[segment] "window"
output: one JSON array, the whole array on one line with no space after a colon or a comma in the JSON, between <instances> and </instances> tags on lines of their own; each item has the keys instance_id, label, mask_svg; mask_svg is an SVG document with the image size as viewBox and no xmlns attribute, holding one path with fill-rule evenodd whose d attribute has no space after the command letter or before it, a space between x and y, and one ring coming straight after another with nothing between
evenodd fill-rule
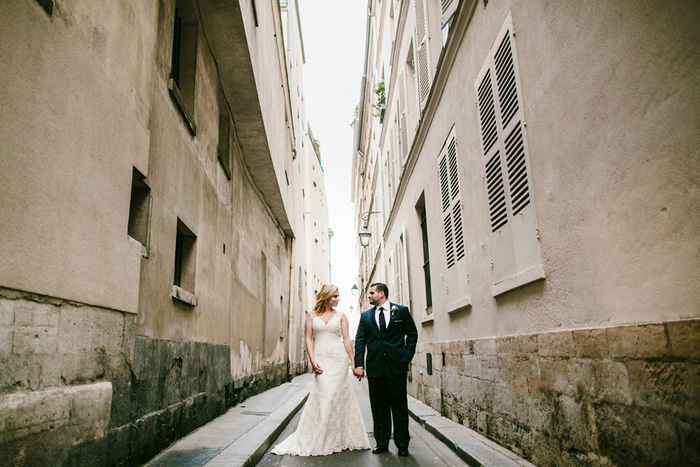
<instances>
[{"instance_id":1,"label":"window","mask_svg":"<svg viewBox=\"0 0 700 467\"><path fill-rule=\"evenodd\" d=\"M441 23L443 43L443 47L445 46L449 35L449 30L452 19L456 11L459 4L459 0L441 0Z\"/></svg>"},{"instance_id":2,"label":"window","mask_svg":"<svg viewBox=\"0 0 700 467\"><path fill-rule=\"evenodd\" d=\"M194 122L194 105L197 51L198 21L191 0L177 0L174 18L171 73L169 81L169 89L192 134L195 134L196 128Z\"/></svg>"},{"instance_id":3,"label":"window","mask_svg":"<svg viewBox=\"0 0 700 467\"><path fill-rule=\"evenodd\" d=\"M454 126L439 156L438 166L441 194L445 240L446 261L448 269L452 268L465 256L463 232L461 195L460 197L457 153Z\"/></svg>"},{"instance_id":4,"label":"window","mask_svg":"<svg viewBox=\"0 0 700 467\"><path fill-rule=\"evenodd\" d=\"M404 237L404 235L403 232L395 245L392 253L390 257L390 264L392 268L392 274L394 286L392 292L395 298L395 302L404 305L409 306L410 297L407 289L408 287L408 282L405 275L407 271L405 260L406 256Z\"/></svg>"},{"instance_id":5,"label":"window","mask_svg":"<svg viewBox=\"0 0 700 467\"><path fill-rule=\"evenodd\" d=\"M132 175L131 193L128 226L128 235L142 244L143 246L148 247L149 235L149 227L151 200L150 189L145 182L145 177L134 167Z\"/></svg>"},{"instance_id":6,"label":"window","mask_svg":"<svg viewBox=\"0 0 700 467\"><path fill-rule=\"evenodd\" d=\"M418 71L417 75L418 83L419 105L419 112L423 109L430 91L431 82L429 56L429 39L427 10L425 0L414 0L415 14L414 42L415 46L415 63L417 63Z\"/></svg>"},{"instance_id":7,"label":"window","mask_svg":"<svg viewBox=\"0 0 700 467\"><path fill-rule=\"evenodd\" d=\"M444 236L446 273L444 284L445 288L444 294L447 299L447 312L451 313L464 308L470 303L468 292L468 279L465 261L466 253L465 249L463 212L460 188L460 182L458 162L458 148L456 138L456 130L453 125L438 156L438 161L437 165L440 190L440 203L442 214L442 224Z\"/></svg>"},{"instance_id":8,"label":"window","mask_svg":"<svg viewBox=\"0 0 700 467\"><path fill-rule=\"evenodd\" d=\"M191 293L194 293L195 287L195 272L196 250L196 236L179 218L177 221L176 244L175 257L174 280L174 285Z\"/></svg>"},{"instance_id":9,"label":"window","mask_svg":"<svg viewBox=\"0 0 700 467\"><path fill-rule=\"evenodd\" d=\"M398 138L401 156L401 167L405 162L409 154L408 127L407 105L406 96L405 75L403 72L398 75L398 102L397 100L399 138Z\"/></svg>"},{"instance_id":10,"label":"window","mask_svg":"<svg viewBox=\"0 0 700 467\"><path fill-rule=\"evenodd\" d=\"M416 207L417 212L420 220L421 233L423 250L423 272L425 289L426 303L426 314L428 315L432 313L432 293L430 271L429 244L428 238L427 219L425 205L425 199L424 194L422 194Z\"/></svg>"},{"instance_id":11,"label":"window","mask_svg":"<svg viewBox=\"0 0 700 467\"><path fill-rule=\"evenodd\" d=\"M50 17L51 17L53 12L54 6L54 1L52 0L37 0L37 2L41 7L48 15Z\"/></svg>"},{"instance_id":12,"label":"window","mask_svg":"<svg viewBox=\"0 0 700 467\"><path fill-rule=\"evenodd\" d=\"M231 177L231 153L230 149L231 125L231 121L226 103L221 89L219 92L219 108L220 112L219 119L219 136L218 141L217 156L226 176L230 181Z\"/></svg>"},{"instance_id":13,"label":"window","mask_svg":"<svg viewBox=\"0 0 700 467\"><path fill-rule=\"evenodd\" d=\"M535 211L532 196L532 184L521 91L513 31L512 18L509 14L475 82L486 177L486 187L490 222L494 285L492 292L494 296L514 288L544 277L540 254Z\"/></svg>"}]
</instances>

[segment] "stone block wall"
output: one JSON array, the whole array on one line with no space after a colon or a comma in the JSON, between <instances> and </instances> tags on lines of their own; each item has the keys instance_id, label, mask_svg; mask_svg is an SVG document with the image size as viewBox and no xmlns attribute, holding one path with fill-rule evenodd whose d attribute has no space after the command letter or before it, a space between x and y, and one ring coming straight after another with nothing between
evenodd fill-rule
<instances>
[{"instance_id":1,"label":"stone block wall","mask_svg":"<svg viewBox=\"0 0 700 467\"><path fill-rule=\"evenodd\" d=\"M43 296L0 288L0 465L140 465L179 438L209 421L246 398L287 381L287 364L269 365L255 374L231 380L230 345L158 339L135 335L134 315Z\"/></svg>"},{"instance_id":2,"label":"stone block wall","mask_svg":"<svg viewBox=\"0 0 700 467\"><path fill-rule=\"evenodd\" d=\"M594 329L584 329L482 339L419 344L411 368L409 392L450 418L483 434L529 459L537 465L590 465L611 464L634 465L700 465L700 388L698 381L697 366L700 360L700 320L679 321ZM428 374L428 353L432 361L432 374Z\"/></svg>"}]
</instances>

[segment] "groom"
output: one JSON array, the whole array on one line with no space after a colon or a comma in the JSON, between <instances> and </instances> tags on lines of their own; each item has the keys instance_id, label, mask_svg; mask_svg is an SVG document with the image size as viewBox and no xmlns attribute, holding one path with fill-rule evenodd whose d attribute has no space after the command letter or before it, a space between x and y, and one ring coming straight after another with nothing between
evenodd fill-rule
<instances>
[{"instance_id":1,"label":"groom","mask_svg":"<svg viewBox=\"0 0 700 467\"><path fill-rule=\"evenodd\" d=\"M375 307L362 313L357 330L355 342L355 367L354 374L360 379L364 376L365 356L365 347L367 347L367 357L366 362L370 399L374 428L374 436L378 446L371 452L377 454L387 451L391 432L392 416L394 425L394 440L399 456L408 456L409 435L406 384L408 363L413 359L418 336L415 324L407 307L388 302L388 287L382 283L375 283L370 286L368 294L369 301Z\"/></svg>"}]
</instances>

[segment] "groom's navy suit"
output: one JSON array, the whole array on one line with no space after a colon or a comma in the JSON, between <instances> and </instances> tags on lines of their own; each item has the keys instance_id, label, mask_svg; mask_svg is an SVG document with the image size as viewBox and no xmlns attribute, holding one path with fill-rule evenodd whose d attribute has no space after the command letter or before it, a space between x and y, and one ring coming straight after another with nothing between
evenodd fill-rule
<instances>
[{"instance_id":1,"label":"groom's navy suit","mask_svg":"<svg viewBox=\"0 0 700 467\"><path fill-rule=\"evenodd\" d=\"M390 311L395 308L395 312L390 312L390 320L383 334L377 324L376 306L364 312L360 318L355 340L355 367L363 367L369 382L370 399L374 425L374 435L378 446L388 446L391 433L391 419L393 414L394 426L394 442L399 449L408 447L409 440L407 399L406 394L406 378L408 366L414 355L418 336L415 324L407 307L387 302ZM367 349L366 364L365 363L365 348Z\"/></svg>"}]
</instances>

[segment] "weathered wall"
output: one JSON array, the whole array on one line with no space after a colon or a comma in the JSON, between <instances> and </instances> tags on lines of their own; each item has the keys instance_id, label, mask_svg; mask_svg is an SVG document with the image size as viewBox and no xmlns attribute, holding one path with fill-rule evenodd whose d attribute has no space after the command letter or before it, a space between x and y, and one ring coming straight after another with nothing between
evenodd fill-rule
<instances>
[{"instance_id":1,"label":"weathered wall","mask_svg":"<svg viewBox=\"0 0 700 467\"><path fill-rule=\"evenodd\" d=\"M260 27L266 40L234 53L239 61L243 51L266 59L240 90L252 95L257 86L272 90L261 105L270 137L255 135L278 165L262 178L275 185L283 202L272 207L251 173L251 158L244 155L238 126L231 127L232 173L229 181L217 157L220 106L218 69L200 23L198 42L193 117L197 130L192 135L168 88L172 47L174 0L151 2L146 6L57 1L50 18L35 1L2 3L0 7L0 46L4 67L0 74L2 152L0 156L0 329L0 465L140 464L180 437L245 398L285 381L289 373L304 371L301 361L288 364L291 234L304 235L292 192L300 190L291 160L291 138L285 125L287 98L280 90L285 70L268 73L270 67L277 66L279 11L269 11ZM178 218L196 235L194 286L195 306L172 297ZM151 196L148 240L144 246L128 236L132 170L143 174ZM199 1L206 16L217 4ZM245 31L231 27L227 33L240 35L245 45ZM240 13L239 5L227 5L227 14ZM217 29L209 23L209 40ZM283 169L289 165L289 185Z\"/></svg>"},{"instance_id":2,"label":"weathered wall","mask_svg":"<svg viewBox=\"0 0 700 467\"><path fill-rule=\"evenodd\" d=\"M683 3L646 2L641 9L620 2L601 4L499 2L477 7L449 77L397 215L386 242L391 247L405 222L416 243L421 239L415 204L424 189L426 194L432 275L437 279L446 273L438 175L435 161L451 127L456 124L460 180L464 210L468 285L472 302L471 311L454 316L435 312L434 324L423 326L423 341L438 341L695 317L700 299L700 271L694 259L700 250L700 224L686 214L700 210L698 142L700 96L694 83L698 68L697 49L700 42L694 20L700 18L699 8ZM492 292L490 234L483 161L473 83L508 13L512 11L526 119L533 187L545 280L494 298ZM412 270L411 289L424 289L420 268L423 254L419 247L407 249ZM446 308L443 284L433 281L434 309ZM640 53L639 44L648 33L657 38ZM413 309L419 318L424 312L424 301Z\"/></svg>"},{"instance_id":3,"label":"weathered wall","mask_svg":"<svg viewBox=\"0 0 700 467\"><path fill-rule=\"evenodd\" d=\"M700 231L699 213L700 93L697 88L700 7L686 2L463 2L474 10L461 37L451 37L448 47L457 47L453 61L444 55L442 65L448 67L422 116L416 141L376 259L375 279L383 277L390 253L402 234L407 244L408 288L413 314L419 324L419 349L414 362L410 392L458 420L544 465L594 465L607 460L616 463L697 463L699 404L697 384ZM512 18L535 209L544 278L494 296L493 253L484 161L474 83L509 13ZM467 288L470 306L448 314L448 275L437 160L453 124L455 128L466 256L460 285ZM355 199L364 200L358 212L368 211L371 200L382 201L383 154L398 150L391 132L396 112L391 95L383 126L370 117L365 123L360 170L365 171ZM415 206L424 192L427 215L433 305L427 314L420 224ZM361 271L366 277L375 265L374 249L366 248ZM426 375L427 353L432 354L435 375ZM397 51L407 50L409 37L400 36ZM368 69L378 74L380 57ZM384 226L371 230L379 238Z\"/></svg>"},{"instance_id":4,"label":"weathered wall","mask_svg":"<svg viewBox=\"0 0 700 467\"><path fill-rule=\"evenodd\" d=\"M700 358L700 323L697 319L640 325L581 329L480 339L419 344L413 363L409 391L455 421L480 432L530 459L537 465L599 465L609 463L624 465L693 465L700 462L698 454L700 398L697 382L697 365ZM427 372L428 353L432 361L432 375Z\"/></svg>"},{"instance_id":5,"label":"weathered wall","mask_svg":"<svg viewBox=\"0 0 700 467\"><path fill-rule=\"evenodd\" d=\"M13 1L0 4L0 38L3 56L3 71L0 75L0 97L4 110L0 116L4 142L0 151L0 254L4 262L0 270L0 283L6 286L135 313L137 309L140 248L126 237L132 165L142 169L147 163L152 82L150 70L153 60L155 4L114 2L104 6L88 1L56 1L53 17L49 18L36 1ZM94 251L100 251L100 261L94 261Z\"/></svg>"}]
</instances>

